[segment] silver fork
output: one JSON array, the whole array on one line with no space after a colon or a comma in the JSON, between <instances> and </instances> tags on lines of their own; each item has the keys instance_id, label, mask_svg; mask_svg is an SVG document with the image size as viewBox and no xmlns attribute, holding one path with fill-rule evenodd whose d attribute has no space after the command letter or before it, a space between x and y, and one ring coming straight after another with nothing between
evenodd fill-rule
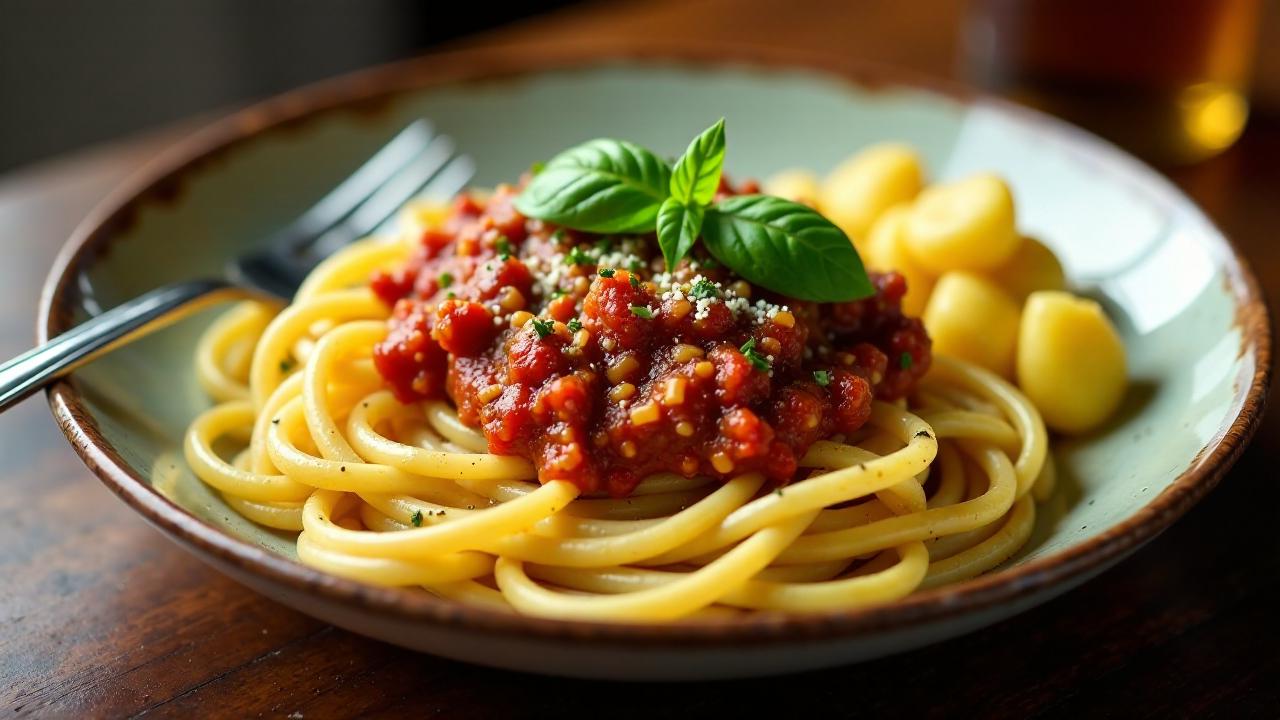
<instances>
[{"instance_id":1,"label":"silver fork","mask_svg":"<svg viewBox=\"0 0 1280 720\"><path fill-rule=\"evenodd\" d=\"M408 125L350 176L290 224L271 236L262 249L231 260L222 276L165 285L97 315L39 347L0 365L0 412L99 355L217 302L248 298L290 299L313 267L336 250L383 227L407 201L420 194L446 199L462 189L474 176L474 164L467 156L458 154L450 137L436 134L428 122L420 120Z\"/></svg>"}]
</instances>

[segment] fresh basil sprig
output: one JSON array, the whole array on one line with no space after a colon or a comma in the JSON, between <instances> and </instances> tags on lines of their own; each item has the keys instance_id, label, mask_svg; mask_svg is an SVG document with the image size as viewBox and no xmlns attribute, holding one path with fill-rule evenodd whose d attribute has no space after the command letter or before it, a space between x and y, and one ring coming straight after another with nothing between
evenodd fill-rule
<instances>
[{"instance_id":1,"label":"fresh basil sprig","mask_svg":"<svg viewBox=\"0 0 1280 720\"><path fill-rule=\"evenodd\" d=\"M658 209L669 193L670 171L666 163L650 151L628 142L608 139L597 139L567 150L549 161L515 200L516 209L526 216L542 219L573 229L598 233L636 233L653 231Z\"/></svg>"},{"instance_id":2,"label":"fresh basil sprig","mask_svg":"<svg viewBox=\"0 0 1280 720\"><path fill-rule=\"evenodd\" d=\"M674 268L677 262L690 252L697 239L703 223L706 211L703 206L694 204L688 205L673 197L669 197L661 206L658 213L656 230L658 240L668 271Z\"/></svg>"},{"instance_id":3,"label":"fresh basil sprig","mask_svg":"<svg viewBox=\"0 0 1280 720\"><path fill-rule=\"evenodd\" d=\"M687 205L707 206L712 202L720 184L726 146L725 137L725 122L723 117L691 142L685 153L677 161L673 169L670 184L670 193L673 198Z\"/></svg>"},{"instance_id":4,"label":"fresh basil sprig","mask_svg":"<svg viewBox=\"0 0 1280 720\"><path fill-rule=\"evenodd\" d=\"M858 255L845 233L809 206L766 195L735 196L713 204L720 183L726 146L723 118L696 137L671 169L651 151L625 141L597 139L567 150L548 161L514 201L520 213L576 230L605 234L655 232L669 270L691 251L700 234L710 256L752 283L796 299L823 302L843 302L869 296L875 292Z\"/></svg>"},{"instance_id":5,"label":"fresh basil sprig","mask_svg":"<svg viewBox=\"0 0 1280 720\"><path fill-rule=\"evenodd\" d=\"M751 282L790 297L823 301L841 301L870 296L874 290L859 257L846 235L826 218L802 204L767 195L744 195L727 198L709 209L702 228L704 243L713 257Z\"/></svg>"},{"instance_id":6,"label":"fresh basil sprig","mask_svg":"<svg viewBox=\"0 0 1280 720\"><path fill-rule=\"evenodd\" d=\"M725 151L724 119L722 118L691 142L685 153L675 162L670 183L670 197L665 200L659 210L656 229L658 242L668 271L672 270L679 261L690 252L701 229L706 207L710 205L719 187Z\"/></svg>"}]
</instances>

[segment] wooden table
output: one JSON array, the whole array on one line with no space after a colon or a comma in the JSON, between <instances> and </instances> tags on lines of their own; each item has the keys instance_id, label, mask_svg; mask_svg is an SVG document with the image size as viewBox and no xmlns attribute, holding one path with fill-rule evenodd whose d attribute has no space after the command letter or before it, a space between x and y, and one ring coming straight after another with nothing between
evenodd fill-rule
<instances>
[{"instance_id":1,"label":"wooden table","mask_svg":"<svg viewBox=\"0 0 1280 720\"><path fill-rule=\"evenodd\" d=\"M1280 465L1280 426L1273 417L1220 488L1166 534L1117 568L1054 602L971 636L882 661L795 677L734 683L647 687L546 679L465 666L363 639L283 608L227 580L172 545L114 498L80 465L38 398L0 416L0 456L6 469L0 506L0 701L7 717L156 715L313 718L371 713L398 716L493 717L589 714L648 716L670 710L731 717L741 710L803 707L807 713L1088 717L1106 710L1122 716L1275 715L1280 711L1280 617L1272 605L1280 594L1280 486L1269 473ZM676 0L583 7L496 33L477 42L573 41L655 33L690 41L709 36L867 57L940 75L952 75L960 2L900 3L895 0L750 2ZM0 179L0 356L15 354L30 342L38 288L56 250L89 207L173 136L172 131L73 156ZM1237 147L1214 161L1173 175L1243 249L1267 289L1280 288L1280 255L1274 248L1280 210L1280 119L1257 117Z\"/></svg>"}]
</instances>

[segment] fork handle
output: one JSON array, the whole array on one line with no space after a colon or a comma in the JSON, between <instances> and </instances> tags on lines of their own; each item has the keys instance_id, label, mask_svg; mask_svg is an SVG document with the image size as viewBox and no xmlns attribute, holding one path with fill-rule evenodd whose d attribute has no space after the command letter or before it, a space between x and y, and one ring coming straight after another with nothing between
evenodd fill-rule
<instances>
[{"instance_id":1,"label":"fork handle","mask_svg":"<svg viewBox=\"0 0 1280 720\"><path fill-rule=\"evenodd\" d=\"M222 280L209 279L177 283L157 288L92 318L45 343L0 365L0 412L96 357L217 302L259 294Z\"/></svg>"}]
</instances>

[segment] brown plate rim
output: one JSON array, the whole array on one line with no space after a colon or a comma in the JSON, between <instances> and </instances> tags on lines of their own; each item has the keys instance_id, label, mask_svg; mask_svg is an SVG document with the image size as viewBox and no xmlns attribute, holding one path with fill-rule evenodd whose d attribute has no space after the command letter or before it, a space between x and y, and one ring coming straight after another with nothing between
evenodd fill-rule
<instances>
[{"instance_id":1,"label":"brown plate rim","mask_svg":"<svg viewBox=\"0 0 1280 720\"><path fill-rule=\"evenodd\" d=\"M1246 261L1218 230L1229 289L1236 301L1236 324L1242 331L1241 355L1252 353L1256 363L1251 377L1238 378L1237 398L1247 382L1237 415L1171 485L1122 522L1083 543L1045 557L957 584L919 593L889 604L809 616L762 612L734 618L663 624L636 624L557 620L516 615L452 602L418 591L377 587L323 573L239 539L199 519L155 491L147 479L134 472L100 432L74 383L65 379L49 387L48 398L54 418L86 465L114 492L149 521L175 539L240 570L341 605L435 625L478 632L539 638L652 645L759 644L877 634L976 613L1003 604L1030 600L1053 586L1081 581L1159 534L1213 488L1241 453L1261 421L1270 381L1271 321L1258 284ZM735 44L690 45L638 40L629 44L511 45L439 53L354 73L274 97L212 124L169 149L108 197L80 224L59 255L42 292L37 330L41 343L70 328L76 276L131 218L140 204L172 197L185 174L263 131L278 130L335 109L366 107L408 91L452 83L475 83L618 62L699 67L745 67L758 71L818 71L866 90L901 88L939 92L961 103L988 106L1019 119L1049 141L1060 143L1087 157L1100 171L1124 173L1159 201L1197 207L1160 174L1103 140L1048 116L944 82L845 58Z\"/></svg>"}]
</instances>

